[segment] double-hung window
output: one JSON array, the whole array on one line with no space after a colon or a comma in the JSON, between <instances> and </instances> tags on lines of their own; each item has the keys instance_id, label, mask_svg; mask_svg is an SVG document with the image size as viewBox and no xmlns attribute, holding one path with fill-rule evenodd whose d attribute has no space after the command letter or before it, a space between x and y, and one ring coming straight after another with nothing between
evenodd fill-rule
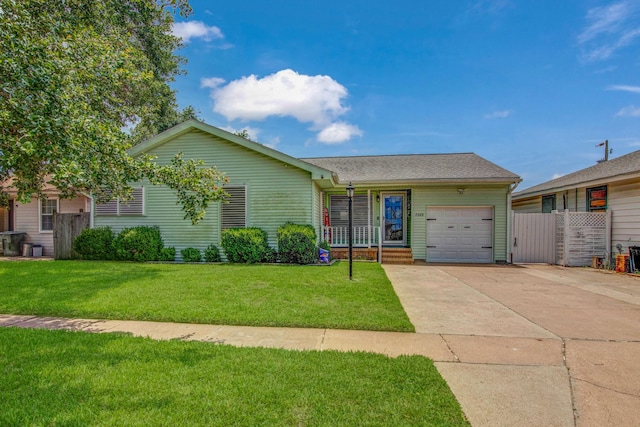
<instances>
[{"instance_id":1,"label":"double-hung window","mask_svg":"<svg viewBox=\"0 0 640 427\"><path fill-rule=\"evenodd\" d=\"M58 199L44 199L39 201L40 211L40 219L39 224L40 232L53 232L53 216L54 212L58 211Z\"/></svg>"},{"instance_id":2,"label":"double-hung window","mask_svg":"<svg viewBox=\"0 0 640 427\"><path fill-rule=\"evenodd\" d=\"M553 194L552 195L548 195L542 196L542 213L550 213L555 210L556 210L556 196L557 195Z\"/></svg>"}]
</instances>

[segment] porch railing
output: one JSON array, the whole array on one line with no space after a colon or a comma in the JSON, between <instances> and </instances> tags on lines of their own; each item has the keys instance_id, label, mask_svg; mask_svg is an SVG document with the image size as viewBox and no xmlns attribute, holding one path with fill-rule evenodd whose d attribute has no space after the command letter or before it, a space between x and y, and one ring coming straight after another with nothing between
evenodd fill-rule
<instances>
[{"instance_id":1,"label":"porch railing","mask_svg":"<svg viewBox=\"0 0 640 427\"><path fill-rule=\"evenodd\" d=\"M378 246L379 243L380 227L366 226L353 226L353 247L367 247ZM333 247L348 247L348 227L337 227L329 226L327 227L323 227L322 233L322 239L328 242Z\"/></svg>"}]
</instances>

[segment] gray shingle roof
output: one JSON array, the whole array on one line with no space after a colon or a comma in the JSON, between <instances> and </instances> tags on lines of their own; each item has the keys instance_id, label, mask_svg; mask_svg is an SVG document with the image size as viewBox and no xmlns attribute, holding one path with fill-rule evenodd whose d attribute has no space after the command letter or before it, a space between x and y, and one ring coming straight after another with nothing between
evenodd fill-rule
<instances>
[{"instance_id":1,"label":"gray shingle roof","mask_svg":"<svg viewBox=\"0 0 640 427\"><path fill-rule=\"evenodd\" d=\"M635 174L640 172L640 150L638 150L623 156L604 162L595 165L549 181L536 185L513 194L514 199L531 196L537 193L555 191L567 187L577 186L598 180L603 180L616 178L631 174Z\"/></svg>"},{"instance_id":2,"label":"gray shingle roof","mask_svg":"<svg viewBox=\"0 0 640 427\"><path fill-rule=\"evenodd\" d=\"M364 156L342 157L304 158L300 160L337 173L340 183L373 183L410 182L520 182L520 177L473 153L461 153L459 154L429 154L407 155Z\"/></svg>"}]
</instances>

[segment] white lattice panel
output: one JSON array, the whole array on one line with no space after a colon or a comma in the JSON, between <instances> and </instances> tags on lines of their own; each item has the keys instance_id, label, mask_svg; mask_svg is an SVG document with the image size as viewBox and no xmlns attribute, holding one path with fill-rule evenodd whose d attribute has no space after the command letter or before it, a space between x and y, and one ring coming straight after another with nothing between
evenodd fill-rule
<instances>
[{"instance_id":1,"label":"white lattice panel","mask_svg":"<svg viewBox=\"0 0 640 427\"><path fill-rule=\"evenodd\" d=\"M557 225L556 236L557 263L561 265L574 266L587 266L591 265L593 256L604 256L607 252L607 241L606 234L608 217L606 213L565 213L557 213L556 222Z\"/></svg>"},{"instance_id":2,"label":"white lattice panel","mask_svg":"<svg viewBox=\"0 0 640 427\"><path fill-rule=\"evenodd\" d=\"M592 212L588 213L569 213L569 227L599 227L606 228L607 217L606 213L599 213Z\"/></svg>"}]
</instances>

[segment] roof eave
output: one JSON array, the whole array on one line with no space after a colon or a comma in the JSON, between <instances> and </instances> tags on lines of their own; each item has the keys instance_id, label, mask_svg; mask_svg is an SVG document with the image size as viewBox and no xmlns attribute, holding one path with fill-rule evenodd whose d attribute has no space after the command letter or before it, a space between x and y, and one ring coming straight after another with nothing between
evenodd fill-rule
<instances>
[{"instance_id":1,"label":"roof eave","mask_svg":"<svg viewBox=\"0 0 640 427\"><path fill-rule=\"evenodd\" d=\"M312 179L321 179L332 176L332 171L324 169L307 162L300 160L278 151L223 130L194 119L190 119L167 130L129 149L129 154L133 156L139 155L192 130L199 130L208 134L219 137L246 148L264 155L270 157L311 173Z\"/></svg>"},{"instance_id":2,"label":"roof eave","mask_svg":"<svg viewBox=\"0 0 640 427\"><path fill-rule=\"evenodd\" d=\"M445 178L439 179L424 179L402 180L386 180L382 181L378 180L354 180L350 181L353 185L382 186L413 185L419 185L442 184L450 185L467 184L490 184L494 185L501 184L508 185L518 183L523 180L519 178L479 178L457 179L449 179ZM339 185L347 185L348 181L340 181Z\"/></svg>"},{"instance_id":3,"label":"roof eave","mask_svg":"<svg viewBox=\"0 0 640 427\"><path fill-rule=\"evenodd\" d=\"M622 174L586 181L579 182L572 184L545 188L531 192L525 190L513 194L513 200L518 200L536 197L549 194L585 187L591 187L603 185L636 178L640 178L640 171L637 172Z\"/></svg>"}]
</instances>

